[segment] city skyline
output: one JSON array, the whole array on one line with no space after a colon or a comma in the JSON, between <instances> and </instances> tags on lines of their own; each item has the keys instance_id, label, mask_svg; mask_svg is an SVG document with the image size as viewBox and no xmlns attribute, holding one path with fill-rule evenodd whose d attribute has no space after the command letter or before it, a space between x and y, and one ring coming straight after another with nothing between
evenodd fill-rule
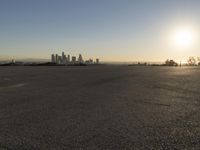
<instances>
[{"instance_id":1,"label":"city skyline","mask_svg":"<svg viewBox=\"0 0 200 150\"><path fill-rule=\"evenodd\" d=\"M49 59L48 55L52 53L52 49L56 49L55 53L61 53L63 48L73 55L79 53L83 54L86 58L97 57L104 61L164 61L169 58L178 61L186 61L189 56L200 56L200 45L198 42L200 38L200 11L198 7L200 5L200 1L196 0L170 0L166 1L154 0L149 1L145 0L115 0L105 1L107 0L97 1L88 0L82 1L78 0L72 1L56 0L42 1L37 0L33 1L29 0L10 1L2 0L0 7L0 17L1 21L0 30L0 60L9 59Z\"/></svg>"},{"instance_id":2,"label":"city skyline","mask_svg":"<svg viewBox=\"0 0 200 150\"><path fill-rule=\"evenodd\" d=\"M86 59L83 58L82 54L79 54L78 57L76 55L72 55L72 56L69 54L66 55L64 51L63 50L62 55L56 54L58 53L51 54L51 63L66 65L71 64L99 64L100 62L99 58L96 58L95 62L92 58Z\"/></svg>"}]
</instances>

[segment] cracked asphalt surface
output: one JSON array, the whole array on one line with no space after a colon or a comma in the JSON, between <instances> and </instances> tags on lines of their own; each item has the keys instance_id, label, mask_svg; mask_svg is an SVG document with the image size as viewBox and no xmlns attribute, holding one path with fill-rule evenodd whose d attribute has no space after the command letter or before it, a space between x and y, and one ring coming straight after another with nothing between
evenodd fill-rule
<instances>
[{"instance_id":1,"label":"cracked asphalt surface","mask_svg":"<svg viewBox=\"0 0 200 150\"><path fill-rule=\"evenodd\" d=\"M89 66L85 67L0 67L0 150L63 150L67 149L90 150L108 150L113 149L117 150L132 149L153 149L191 149L195 150L200 148L200 68L196 67L139 67L117 66Z\"/></svg>"}]
</instances>

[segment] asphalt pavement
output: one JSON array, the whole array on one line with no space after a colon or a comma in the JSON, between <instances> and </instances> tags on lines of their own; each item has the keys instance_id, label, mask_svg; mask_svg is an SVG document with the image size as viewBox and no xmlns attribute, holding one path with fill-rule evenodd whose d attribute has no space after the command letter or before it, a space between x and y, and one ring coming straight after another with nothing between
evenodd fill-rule
<instances>
[{"instance_id":1,"label":"asphalt pavement","mask_svg":"<svg viewBox=\"0 0 200 150\"><path fill-rule=\"evenodd\" d=\"M63 66L57 67L30 67L0 67L0 150L77 150L126 150L171 149L191 149L196 150L200 149L200 68L196 67L152 67L120 66L99 66L67 67Z\"/></svg>"}]
</instances>

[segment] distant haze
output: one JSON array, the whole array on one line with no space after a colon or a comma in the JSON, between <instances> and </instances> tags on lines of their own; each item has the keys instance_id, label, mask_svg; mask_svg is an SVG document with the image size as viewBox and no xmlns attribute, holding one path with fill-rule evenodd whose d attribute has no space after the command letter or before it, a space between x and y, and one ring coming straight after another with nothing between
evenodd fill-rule
<instances>
[{"instance_id":1,"label":"distant haze","mask_svg":"<svg viewBox=\"0 0 200 150\"><path fill-rule=\"evenodd\" d=\"M174 59L177 61L186 61L189 56L200 56L200 37L199 39L200 31L200 1L198 0L110 0L1 0L0 9L0 60L9 59L49 59L51 53L60 53L64 50L66 54L75 55L81 54L86 58L99 58L103 61L163 61L168 58ZM183 31L191 31L192 38L186 37L182 40L183 36L176 40L181 44L183 40L192 39L191 44L186 46L178 45L173 41L173 37L181 28Z\"/></svg>"}]
</instances>

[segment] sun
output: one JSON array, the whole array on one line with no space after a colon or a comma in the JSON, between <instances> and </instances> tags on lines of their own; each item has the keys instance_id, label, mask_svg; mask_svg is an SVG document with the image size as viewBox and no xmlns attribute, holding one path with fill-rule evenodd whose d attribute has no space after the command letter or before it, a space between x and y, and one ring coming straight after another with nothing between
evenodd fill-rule
<instances>
[{"instance_id":1,"label":"sun","mask_svg":"<svg viewBox=\"0 0 200 150\"><path fill-rule=\"evenodd\" d=\"M176 31L174 35L174 43L178 46L185 47L192 46L194 42L194 35L192 31L188 29L180 29Z\"/></svg>"}]
</instances>

